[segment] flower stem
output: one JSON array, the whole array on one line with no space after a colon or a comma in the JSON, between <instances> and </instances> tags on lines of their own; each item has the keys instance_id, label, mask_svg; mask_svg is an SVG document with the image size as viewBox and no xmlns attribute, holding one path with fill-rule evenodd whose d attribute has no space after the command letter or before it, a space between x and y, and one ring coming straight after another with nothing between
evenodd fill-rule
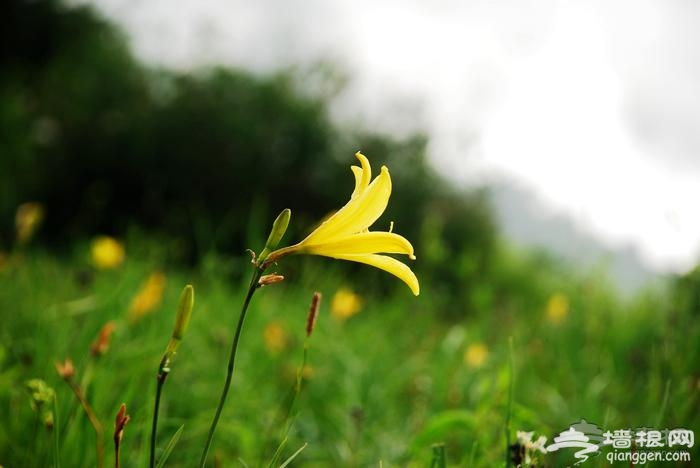
<instances>
[{"instance_id":1,"label":"flower stem","mask_svg":"<svg viewBox=\"0 0 700 468\"><path fill-rule=\"evenodd\" d=\"M505 466L507 468L511 467L510 447L510 426L513 400L514 374L514 361L513 340L512 335L509 339L509 353L508 370L509 376L507 410L505 418L505 429L504 427L505 435L506 449Z\"/></svg>"},{"instance_id":2,"label":"flower stem","mask_svg":"<svg viewBox=\"0 0 700 468\"><path fill-rule=\"evenodd\" d=\"M151 434L150 443L150 451L149 468L155 468L155 457L156 439L158 419L159 408L163 385L169 373L167 355L164 355L159 366L159 371L157 375L157 386L155 400Z\"/></svg>"},{"instance_id":3,"label":"flower stem","mask_svg":"<svg viewBox=\"0 0 700 468\"><path fill-rule=\"evenodd\" d=\"M214 417L212 421L201 457L199 467L204 468L206 460L216 427L218 423L230 386L233 374L236 354L241 333L248 307L253 295L258 287L258 282L264 270L256 266L246 295L241 310L233 339L231 346L227 370L227 375L219 402Z\"/></svg>"},{"instance_id":4,"label":"flower stem","mask_svg":"<svg viewBox=\"0 0 700 468\"><path fill-rule=\"evenodd\" d=\"M96 447L97 467L102 468L104 465L103 428L93 409L86 398L80 386L71 380L66 378L66 381L83 408L83 409L91 424L96 434Z\"/></svg>"}]
</instances>

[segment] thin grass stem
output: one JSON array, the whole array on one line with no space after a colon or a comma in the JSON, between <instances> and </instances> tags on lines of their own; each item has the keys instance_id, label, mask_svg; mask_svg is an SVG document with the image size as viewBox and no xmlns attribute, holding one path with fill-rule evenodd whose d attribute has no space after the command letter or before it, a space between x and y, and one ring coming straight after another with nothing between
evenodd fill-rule
<instances>
[{"instance_id":1,"label":"thin grass stem","mask_svg":"<svg viewBox=\"0 0 700 468\"><path fill-rule=\"evenodd\" d=\"M297 370L296 379L291 395L288 406L285 413L283 427L281 437L281 441L268 465L268 468L274 467L277 463L282 452L283 447L285 446L295 418L293 413L296 406L297 401L300 396L304 379L303 374L306 367L308 354L308 335L303 350L303 357L301 365Z\"/></svg>"},{"instance_id":2,"label":"thin grass stem","mask_svg":"<svg viewBox=\"0 0 700 468\"><path fill-rule=\"evenodd\" d=\"M53 407L54 419L53 433L54 445L54 464L55 468L60 468L60 450L59 435L60 429L59 412L57 400L57 396L54 395Z\"/></svg>"},{"instance_id":3,"label":"thin grass stem","mask_svg":"<svg viewBox=\"0 0 700 468\"><path fill-rule=\"evenodd\" d=\"M662 403L659 409L655 423L655 427L659 427L663 420L664 414L667 408L670 392L671 381L669 378L666 382L664 393L662 400Z\"/></svg>"},{"instance_id":4,"label":"thin grass stem","mask_svg":"<svg viewBox=\"0 0 700 468\"><path fill-rule=\"evenodd\" d=\"M511 466L510 447L510 425L512 408L514 385L514 363L513 340L512 335L509 339L509 351L508 368L509 372L508 393L508 397L504 433L505 431L505 467L507 468Z\"/></svg>"},{"instance_id":5,"label":"thin grass stem","mask_svg":"<svg viewBox=\"0 0 700 468\"><path fill-rule=\"evenodd\" d=\"M103 428L93 409L87 400L80 387L80 386L71 380L66 380L66 381L80 403L92 426L96 434L96 447L97 467L102 468L104 465L104 446L103 441L104 433Z\"/></svg>"}]
</instances>

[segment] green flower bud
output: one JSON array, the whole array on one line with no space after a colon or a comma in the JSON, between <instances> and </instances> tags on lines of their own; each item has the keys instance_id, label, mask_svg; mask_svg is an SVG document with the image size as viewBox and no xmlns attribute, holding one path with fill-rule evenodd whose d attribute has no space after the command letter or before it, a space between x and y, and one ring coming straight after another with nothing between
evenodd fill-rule
<instances>
[{"instance_id":1,"label":"green flower bud","mask_svg":"<svg viewBox=\"0 0 700 468\"><path fill-rule=\"evenodd\" d=\"M265 246L259 257L259 265L263 262L272 250L276 249L276 248L286 231L291 217L291 209L284 209L278 216L274 222Z\"/></svg>"},{"instance_id":2,"label":"green flower bud","mask_svg":"<svg viewBox=\"0 0 700 468\"><path fill-rule=\"evenodd\" d=\"M180 296L176 317L175 326L174 325L172 336L169 342L166 350L166 354L173 355L180 343L188 327L192 312L194 303L194 290L192 285L186 285Z\"/></svg>"}]
</instances>

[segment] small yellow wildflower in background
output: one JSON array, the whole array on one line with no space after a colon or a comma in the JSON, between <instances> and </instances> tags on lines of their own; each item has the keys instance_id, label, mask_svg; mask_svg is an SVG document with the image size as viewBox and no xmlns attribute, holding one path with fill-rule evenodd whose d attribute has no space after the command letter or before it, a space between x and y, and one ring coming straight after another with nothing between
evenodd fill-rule
<instances>
[{"instance_id":1,"label":"small yellow wildflower in background","mask_svg":"<svg viewBox=\"0 0 700 468\"><path fill-rule=\"evenodd\" d=\"M44 218L44 209L43 205L37 202L28 202L20 205L17 209L15 217L15 224L17 240L20 244L25 244L30 240L40 225Z\"/></svg>"},{"instance_id":2,"label":"small yellow wildflower in background","mask_svg":"<svg viewBox=\"0 0 700 468\"><path fill-rule=\"evenodd\" d=\"M568 297L566 295L559 293L555 293L549 299L546 308L546 316L548 321L554 324L557 324L563 321L569 313L570 306Z\"/></svg>"},{"instance_id":3,"label":"small yellow wildflower in background","mask_svg":"<svg viewBox=\"0 0 700 468\"><path fill-rule=\"evenodd\" d=\"M313 378L317 374L316 368L308 364L307 364L302 367L295 367L287 365L282 368L282 376L287 380L291 380L302 379L307 381Z\"/></svg>"},{"instance_id":4,"label":"small yellow wildflower in background","mask_svg":"<svg viewBox=\"0 0 700 468\"><path fill-rule=\"evenodd\" d=\"M347 319L358 313L361 309L363 304L362 298L358 294L347 288L339 288L333 296L331 303L331 314L334 318L342 321Z\"/></svg>"},{"instance_id":5,"label":"small yellow wildflower in background","mask_svg":"<svg viewBox=\"0 0 700 468\"><path fill-rule=\"evenodd\" d=\"M306 366L305 364L301 372L301 376L305 379L310 379L314 376L315 372L315 370L312 366L307 364Z\"/></svg>"},{"instance_id":6,"label":"small yellow wildflower in background","mask_svg":"<svg viewBox=\"0 0 700 468\"><path fill-rule=\"evenodd\" d=\"M113 238L108 236L98 236L91 242L91 259L94 266L100 269L110 269L118 267L123 263L125 256L125 251L123 246L120 242Z\"/></svg>"},{"instance_id":7,"label":"small yellow wildflower in background","mask_svg":"<svg viewBox=\"0 0 700 468\"><path fill-rule=\"evenodd\" d=\"M129 319L132 323L137 321L149 312L159 306L162 300L166 282L166 277L162 272L156 271L149 276L137 294L132 301L129 310Z\"/></svg>"},{"instance_id":8,"label":"small yellow wildflower in background","mask_svg":"<svg viewBox=\"0 0 700 468\"><path fill-rule=\"evenodd\" d=\"M277 354L285 350L287 346L287 336L281 324L277 322L271 322L264 327L263 334L263 339L265 347L270 354Z\"/></svg>"},{"instance_id":9,"label":"small yellow wildflower in background","mask_svg":"<svg viewBox=\"0 0 700 468\"><path fill-rule=\"evenodd\" d=\"M476 342L478 343L473 343L468 346L464 354L464 362L470 367L474 369L482 367L486 362L488 358L489 352L487 346L480 342Z\"/></svg>"}]
</instances>

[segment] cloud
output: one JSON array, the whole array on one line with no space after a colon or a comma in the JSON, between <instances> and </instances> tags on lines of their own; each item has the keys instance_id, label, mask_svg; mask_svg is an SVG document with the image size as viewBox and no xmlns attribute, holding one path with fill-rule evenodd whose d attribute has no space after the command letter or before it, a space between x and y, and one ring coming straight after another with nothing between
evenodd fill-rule
<instances>
[{"instance_id":1,"label":"cloud","mask_svg":"<svg viewBox=\"0 0 700 468\"><path fill-rule=\"evenodd\" d=\"M333 103L334 116L345 121L361 121L366 127L401 133L420 128L429 132L435 165L458 182L481 180L491 172L518 178L549 202L612 243L636 245L656 268L686 269L700 254L700 225L692 201L700 198L700 30L695 25L700 14L699 3L638 0L572 2L505 0L380 1L268 0L247 3L240 0L182 0L175 9L170 1L94 0L97 5L124 25L140 56L156 63L184 68L221 62L262 72L325 59L339 63L351 76L346 89Z\"/></svg>"}]
</instances>

